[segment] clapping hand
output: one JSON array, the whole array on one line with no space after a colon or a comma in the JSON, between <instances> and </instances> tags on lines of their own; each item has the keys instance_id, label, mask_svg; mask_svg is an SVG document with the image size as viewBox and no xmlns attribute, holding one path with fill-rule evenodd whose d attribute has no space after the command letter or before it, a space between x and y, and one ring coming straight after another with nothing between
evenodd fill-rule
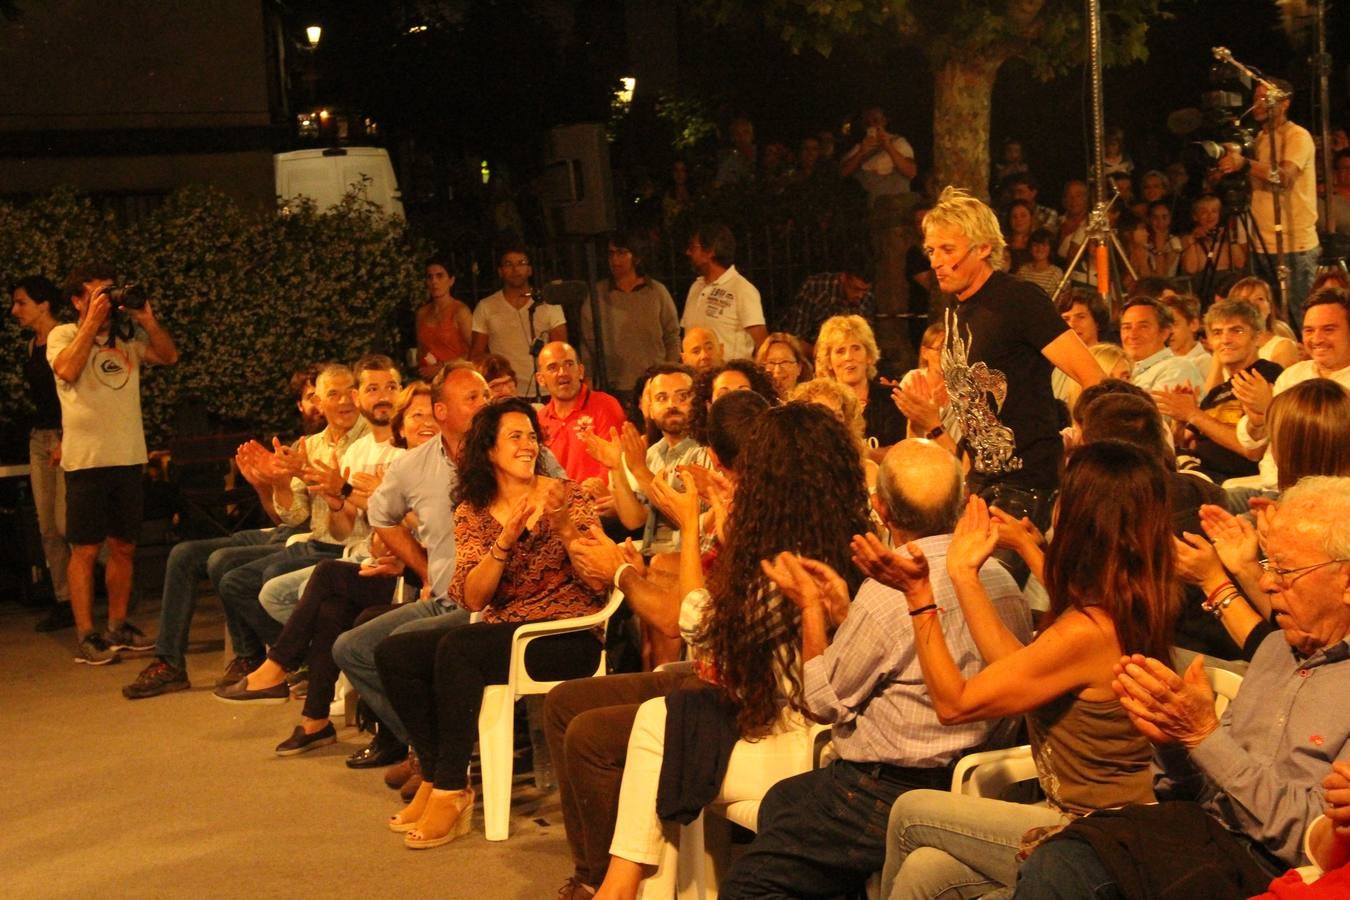
<instances>
[{"instance_id":1,"label":"clapping hand","mask_svg":"<svg viewBox=\"0 0 1350 900\"><path fill-rule=\"evenodd\" d=\"M1245 567L1256 563L1259 557L1259 542L1256 526L1244 517L1234 516L1225 509L1210 504L1200 506L1199 515L1202 527L1211 540L1221 562L1228 571L1237 573Z\"/></svg>"},{"instance_id":2,"label":"clapping hand","mask_svg":"<svg viewBox=\"0 0 1350 900\"><path fill-rule=\"evenodd\" d=\"M618 469L622 460L623 448L620 441L618 429L611 428L608 439L602 437L592 430L582 432L581 437L584 447L590 456L610 470Z\"/></svg>"},{"instance_id":3,"label":"clapping hand","mask_svg":"<svg viewBox=\"0 0 1350 900\"><path fill-rule=\"evenodd\" d=\"M1182 539L1173 538L1175 553L1177 574L1184 580L1195 585L1203 585L1225 578L1224 568L1215 547L1199 535L1183 531Z\"/></svg>"},{"instance_id":4,"label":"clapping hand","mask_svg":"<svg viewBox=\"0 0 1350 900\"><path fill-rule=\"evenodd\" d=\"M319 460L313 460L303 469L302 476L311 494L322 494L335 499L342 497L342 491L350 476L350 469L340 469L335 465L330 466Z\"/></svg>"},{"instance_id":5,"label":"clapping hand","mask_svg":"<svg viewBox=\"0 0 1350 900\"><path fill-rule=\"evenodd\" d=\"M504 550L512 549L524 531L527 523L536 510L536 506L531 501L531 497L527 495L520 498L513 508L509 517L497 539L496 543Z\"/></svg>"},{"instance_id":6,"label":"clapping hand","mask_svg":"<svg viewBox=\"0 0 1350 900\"><path fill-rule=\"evenodd\" d=\"M847 585L834 569L825 563L787 551L779 553L773 560L761 560L761 568L764 573L794 605L805 612L818 608L834 628L847 617L850 600Z\"/></svg>"},{"instance_id":7,"label":"clapping hand","mask_svg":"<svg viewBox=\"0 0 1350 900\"><path fill-rule=\"evenodd\" d=\"M1258 373L1245 370L1240 370L1233 373L1231 380L1233 392L1249 417L1263 421L1273 396L1271 384Z\"/></svg>"},{"instance_id":8,"label":"clapping hand","mask_svg":"<svg viewBox=\"0 0 1350 900\"><path fill-rule=\"evenodd\" d=\"M680 526L681 530L695 531L698 526L698 519L700 511L700 499L691 474L686 476L682 488L677 488L664 477L654 478L649 487L648 498L656 508ZM688 467L681 466L677 469L683 477L687 474Z\"/></svg>"},{"instance_id":9,"label":"clapping hand","mask_svg":"<svg viewBox=\"0 0 1350 900\"><path fill-rule=\"evenodd\" d=\"M905 546L910 555L906 557L890 550L871 532L853 536L851 542L852 560L864 574L885 585L904 593L912 609L933 603L928 561L919 546L912 542Z\"/></svg>"},{"instance_id":10,"label":"clapping hand","mask_svg":"<svg viewBox=\"0 0 1350 900\"><path fill-rule=\"evenodd\" d=\"M646 462L646 455L648 448L646 439L631 422L624 422L619 434L619 439L625 461L629 470L641 485L645 486L654 476Z\"/></svg>"},{"instance_id":11,"label":"clapping hand","mask_svg":"<svg viewBox=\"0 0 1350 900\"><path fill-rule=\"evenodd\" d=\"M976 573L992 554L999 542L1000 530L985 501L977 495L972 495L967 502L965 511L956 526L955 532L947 553L947 569L953 578Z\"/></svg>"},{"instance_id":12,"label":"clapping hand","mask_svg":"<svg viewBox=\"0 0 1350 900\"><path fill-rule=\"evenodd\" d=\"M1178 422L1186 423L1197 413L1199 409L1195 393L1189 385L1178 385L1173 387L1152 391L1152 397L1161 413L1166 416Z\"/></svg>"},{"instance_id":13,"label":"clapping hand","mask_svg":"<svg viewBox=\"0 0 1350 900\"><path fill-rule=\"evenodd\" d=\"M1189 749L1197 745L1219 726L1214 706L1214 694L1203 668L1204 656L1197 656L1181 677L1158 660L1135 654L1122 657L1114 668L1116 676L1112 686L1137 730L1155 744L1179 743Z\"/></svg>"},{"instance_id":14,"label":"clapping hand","mask_svg":"<svg viewBox=\"0 0 1350 900\"><path fill-rule=\"evenodd\" d=\"M600 529L589 526L581 530L581 536L568 547L569 558L580 576L587 581L606 584L612 582L617 571L626 560L623 550Z\"/></svg>"}]
</instances>

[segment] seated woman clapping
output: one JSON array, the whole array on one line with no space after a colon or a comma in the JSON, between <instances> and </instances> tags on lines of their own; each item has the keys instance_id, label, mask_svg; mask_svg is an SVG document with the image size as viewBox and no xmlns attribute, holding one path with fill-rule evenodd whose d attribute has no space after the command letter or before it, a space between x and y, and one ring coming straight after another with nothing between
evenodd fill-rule
<instances>
[{"instance_id":1,"label":"seated woman clapping","mask_svg":"<svg viewBox=\"0 0 1350 900\"><path fill-rule=\"evenodd\" d=\"M861 462L854 439L831 413L812 404L794 402L764 411L738 453L736 489L721 544L705 581L698 541L681 538L679 588L684 597L678 620L706 689L718 703L733 741L740 736L728 756L718 801L760 799L775 782L800 771L809 741L802 697L800 611L763 575L760 562L785 550L797 550L845 570L849 536L869 529L867 496ZM658 697L640 705L629 741L609 866L596 898L631 898L663 855L663 825L657 813L658 781L666 781L663 764L667 698ZM700 525L698 494L663 485L658 490L676 509L683 535L697 535ZM850 593L861 580L855 571L848 573Z\"/></svg>"},{"instance_id":2,"label":"seated woman clapping","mask_svg":"<svg viewBox=\"0 0 1350 900\"><path fill-rule=\"evenodd\" d=\"M947 566L963 612L987 667L968 680L960 675L937 624L926 562L911 544L912 559L887 552L870 539L855 540L859 563L870 575L902 589L915 616L916 644L925 682L940 719L953 723L1025 714L1046 805L1019 804L933 791L911 791L900 796L891 814L882 896L934 897L953 884L990 890L1015 883L1021 843L1091 810L1152 801L1149 743L1136 732L1112 689L1113 669L1122 653L1142 652L1168 659L1175 610L1174 559L1165 473L1158 462L1132 446L1106 440L1074 451L1062 481L1053 539L1045 559L1045 583L1051 598L1049 620L1035 640L1024 646L1002 625L976 574L999 540L1000 526L979 498L972 497L948 552Z\"/></svg>"},{"instance_id":3,"label":"seated woman clapping","mask_svg":"<svg viewBox=\"0 0 1350 900\"><path fill-rule=\"evenodd\" d=\"M605 601L604 584L588 583L572 569L567 546L579 537L578 529L599 528L590 497L572 484L541 475L538 421L531 405L512 397L493 402L477 414L459 457L455 502L456 567L448 594L456 603L482 614L482 621L438 631L397 634L384 641L376 651L376 666L394 707L407 729L426 779L411 803L388 822L393 831L406 833L405 845L416 850L446 843L469 832L474 796L466 781L484 686L507 682L512 634L523 623L581 616L598 611ZM541 679L575 678L594 672L602 650L601 636L590 631L557 636L533 643L525 657L532 675Z\"/></svg>"}]
</instances>

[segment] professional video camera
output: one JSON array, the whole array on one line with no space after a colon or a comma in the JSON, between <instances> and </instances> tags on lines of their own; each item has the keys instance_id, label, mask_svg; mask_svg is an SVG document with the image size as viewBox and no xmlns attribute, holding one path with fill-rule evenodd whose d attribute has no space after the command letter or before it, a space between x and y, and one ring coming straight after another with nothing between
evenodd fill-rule
<instances>
[{"instance_id":1,"label":"professional video camera","mask_svg":"<svg viewBox=\"0 0 1350 900\"><path fill-rule=\"evenodd\" d=\"M1257 134L1256 128L1243 128L1242 121L1247 109L1244 99L1247 85L1236 68L1224 61L1210 67L1207 79L1210 89L1202 94L1200 110L1183 110L1173 114L1173 130L1180 134L1191 134L1192 140L1183 148L1182 159L1192 180L1198 183L1207 183L1221 157L1233 151L1246 155L1252 150ZM1221 198L1226 213L1243 212L1250 208L1251 194L1250 181L1245 173L1232 173L1221 176L1212 186L1213 192Z\"/></svg>"}]
</instances>

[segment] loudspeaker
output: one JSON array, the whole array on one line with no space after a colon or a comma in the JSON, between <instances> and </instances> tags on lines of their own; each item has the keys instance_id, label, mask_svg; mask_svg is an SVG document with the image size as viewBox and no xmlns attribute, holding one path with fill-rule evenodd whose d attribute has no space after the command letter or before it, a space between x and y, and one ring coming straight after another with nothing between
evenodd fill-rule
<instances>
[{"instance_id":1,"label":"loudspeaker","mask_svg":"<svg viewBox=\"0 0 1350 900\"><path fill-rule=\"evenodd\" d=\"M560 234L595 235L613 231L616 227L616 211L608 143L604 126L595 122L554 127L549 133L548 158L544 175L540 182L540 197L555 217L554 222Z\"/></svg>"}]
</instances>

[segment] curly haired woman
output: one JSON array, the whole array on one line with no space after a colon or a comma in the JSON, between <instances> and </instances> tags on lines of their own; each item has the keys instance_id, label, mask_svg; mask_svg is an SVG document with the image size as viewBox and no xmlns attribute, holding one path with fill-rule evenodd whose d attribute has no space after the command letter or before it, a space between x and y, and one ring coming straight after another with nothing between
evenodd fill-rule
<instances>
[{"instance_id":1,"label":"curly haired woman","mask_svg":"<svg viewBox=\"0 0 1350 900\"><path fill-rule=\"evenodd\" d=\"M831 413L812 404L792 403L763 412L739 455L740 476L726 530L727 537L709 571L706 584L696 541L682 541L678 586L684 597L679 627L691 646L700 677L722 702L740 740L731 751L717 800L723 802L760 798L777 781L799 771L808 740L798 653L801 614L764 576L759 563L785 549L810 547L842 571L849 571L849 535L869 530L868 505L861 462L852 437ZM667 700L659 697L640 706L629 743L609 866L596 898L631 898L663 853L664 841L656 794L662 771ZM693 492L680 492L663 484L659 491L691 535L699 528L699 497ZM828 503L802 502L807 497L830 498Z\"/></svg>"}]
</instances>

